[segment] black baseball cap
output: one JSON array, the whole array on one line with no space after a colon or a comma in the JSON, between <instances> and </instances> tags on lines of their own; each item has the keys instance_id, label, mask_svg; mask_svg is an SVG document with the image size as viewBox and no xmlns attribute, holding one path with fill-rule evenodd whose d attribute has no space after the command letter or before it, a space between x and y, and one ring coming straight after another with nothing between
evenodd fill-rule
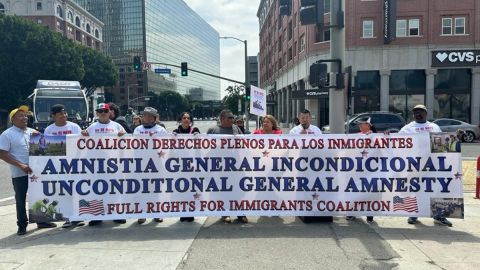
<instances>
[{"instance_id":1,"label":"black baseball cap","mask_svg":"<svg viewBox=\"0 0 480 270\"><path fill-rule=\"evenodd\" d=\"M51 107L51 114L54 114L66 111L65 107L63 106L65 105L60 104L56 104Z\"/></svg>"}]
</instances>

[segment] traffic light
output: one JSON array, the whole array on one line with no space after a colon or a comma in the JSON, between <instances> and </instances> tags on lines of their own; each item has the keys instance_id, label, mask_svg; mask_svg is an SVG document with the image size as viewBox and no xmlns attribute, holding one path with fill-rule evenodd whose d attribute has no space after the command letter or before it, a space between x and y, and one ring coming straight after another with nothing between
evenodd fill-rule
<instances>
[{"instance_id":1,"label":"traffic light","mask_svg":"<svg viewBox=\"0 0 480 270\"><path fill-rule=\"evenodd\" d=\"M292 0L280 0L279 3L279 12L280 16L291 16L292 6Z\"/></svg>"},{"instance_id":2,"label":"traffic light","mask_svg":"<svg viewBox=\"0 0 480 270\"><path fill-rule=\"evenodd\" d=\"M316 24L320 26L323 26L324 22L324 14L325 10L324 5L325 0L301 0L300 7L300 11L299 18L302 26L303 25Z\"/></svg>"},{"instance_id":3,"label":"traffic light","mask_svg":"<svg viewBox=\"0 0 480 270\"><path fill-rule=\"evenodd\" d=\"M136 71L142 71L142 65L140 56L134 56L133 70L134 69Z\"/></svg>"},{"instance_id":4,"label":"traffic light","mask_svg":"<svg viewBox=\"0 0 480 270\"><path fill-rule=\"evenodd\" d=\"M323 63L315 63L310 66L309 83L314 87L318 87L322 88L326 86L328 78L327 77L327 64Z\"/></svg>"},{"instance_id":5,"label":"traffic light","mask_svg":"<svg viewBox=\"0 0 480 270\"><path fill-rule=\"evenodd\" d=\"M181 76L188 76L188 66L187 62L182 62L181 65Z\"/></svg>"},{"instance_id":6,"label":"traffic light","mask_svg":"<svg viewBox=\"0 0 480 270\"><path fill-rule=\"evenodd\" d=\"M251 93L250 89L251 90L250 86L247 86L246 89L245 94L245 98L246 100L250 100L251 98Z\"/></svg>"}]
</instances>

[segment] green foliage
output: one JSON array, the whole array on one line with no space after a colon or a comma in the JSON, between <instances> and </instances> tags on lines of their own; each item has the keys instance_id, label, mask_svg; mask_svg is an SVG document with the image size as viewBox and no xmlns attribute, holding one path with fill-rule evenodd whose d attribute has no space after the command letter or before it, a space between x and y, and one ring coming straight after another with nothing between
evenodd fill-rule
<instances>
[{"instance_id":1,"label":"green foliage","mask_svg":"<svg viewBox=\"0 0 480 270\"><path fill-rule=\"evenodd\" d=\"M238 102L240 99L241 103L241 110L239 114L244 114L245 112L245 102L244 86L242 85L240 86L230 86L225 90L227 94L223 99L222 101L225 107L232 111L235 114L239 113L238 112Z\"/></svg>"},{"instance_id":2,"label":"green foliage","mask_svg":"<svg viewBox=\"0 0 480 270\"><path fill-rule=\"evenodd\" d=\"M48 28L19 17L0 14L0 68L0 108L7 110L15 107L29 96L34 88L37 80L68 80L81 81L82 85L88 87L97 87L107 85L115 85L118 75L111 60L99 52L76 44L72 41L65 38L59 33L52 31Z\"/></svg>"},{"instance_id":3,"label":"green foliage","mask_svg":"<svg viewBox=\"0 0 480 270\"><path fill-rule=\"evenodd\" d=\"M156 108L160 114L160 118L165 121L170 120L177 120L177 118L183 111L188 111L190 107L188 99L182 95L177 92L171 91L163 91L159 93L161 94L156 94L151 92L148 94L152 97L149 102L149 106Z\"/></svg>"}]
</instances>

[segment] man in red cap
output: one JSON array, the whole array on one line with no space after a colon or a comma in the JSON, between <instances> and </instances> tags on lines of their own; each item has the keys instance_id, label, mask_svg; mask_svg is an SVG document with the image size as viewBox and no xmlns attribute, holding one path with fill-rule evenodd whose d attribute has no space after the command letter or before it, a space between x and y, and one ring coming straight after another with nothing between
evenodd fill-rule
<instances>
[{"instance_id":1,"label":"man in red cap","mask_svg":"<svg viewBox=\"0 0 480 270\"><path fill-rule=\"evenodd\" d=\"M10 164L11 174L15 195L17 219L17 225L18 227L17 234L22 235L26 234L26 228L28 224L28 218L26 212L26 199L28 187L28 174L32 173L32 170L29 166L29 148L30 136L40 134L36 131L27 127L28 119L28 106L21 106L18 108L14 109L10 112L9 117L12 126L3 132L0 136L0 159L1 159ZM52 228L57 226L53 223L37 223L37 228Z\"/></svg>"}]
</instances>

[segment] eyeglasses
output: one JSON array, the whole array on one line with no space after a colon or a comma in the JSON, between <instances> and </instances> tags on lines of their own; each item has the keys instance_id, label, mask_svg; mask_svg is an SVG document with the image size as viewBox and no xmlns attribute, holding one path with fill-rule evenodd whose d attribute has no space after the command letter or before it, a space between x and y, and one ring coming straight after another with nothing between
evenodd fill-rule
<instances>
[{"instance_id":1,"label":"eyeglasses","mask_svg":"<svg viewBox=\"0 0 480 270\"><path fill-rule=\"evenodd\" d=\"M100 109L95 111L98 113L109 113L109 109Z\"/></svg>"}]
</instances>

